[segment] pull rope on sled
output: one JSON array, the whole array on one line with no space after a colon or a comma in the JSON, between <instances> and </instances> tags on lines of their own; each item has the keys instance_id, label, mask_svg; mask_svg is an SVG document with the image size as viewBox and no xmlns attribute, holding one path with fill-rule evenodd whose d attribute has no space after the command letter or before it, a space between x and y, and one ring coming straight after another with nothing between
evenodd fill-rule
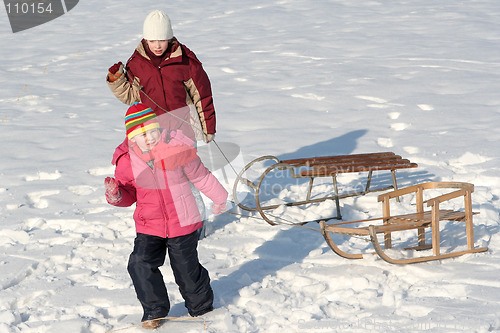
<instances>
[{"instance_id":1,"label":"pull rope on sled","mask_svg":"<svg viewBox=\"0 0 500 333\"><path fill-rule=\"evenodd\" d=\"M276 219L276 224L289 226L298 227L310 230L323 234L323 232L321 229L310 227L303 224L308 223L308 222L301 222L297 223L270 213L266 214ZM261 221L266 221L262 217L244 214L230 211L226 211L226 213L237 216L255 219ZM370 242L370 240L365 237L353 235L349 235L353 238L357 238L366 242ZM340 225L354 223L352 222L343 222L339 223L332 224L335 225ZM329 219L323 219L325 220L311 221L310 222L316 222L320 223L325 222ZM229 201L233 203L233 201ZM368 221L370 220L365 220Z\"/></svg>"},{"instance_id":2,"label":"pull rope on sled","mask_svg":"<svg viewBox=\"0 0 500 333\"><path fill-rule=\"evenodd\" d=\"M321 233L320 229L309 227L302 224L304 223L296 223L292 221L286 219L272 214L268 214L271 216L275 218L280 221L276 224L291 226L300 227L307 229L317 232ZM256 216L239 213L235 212L227 211L225 212L236 216L255 219L261 221L265 221L263 218ZM231 201L229 201L233 203L235 202Z\"/></svg>"}]
</instances>

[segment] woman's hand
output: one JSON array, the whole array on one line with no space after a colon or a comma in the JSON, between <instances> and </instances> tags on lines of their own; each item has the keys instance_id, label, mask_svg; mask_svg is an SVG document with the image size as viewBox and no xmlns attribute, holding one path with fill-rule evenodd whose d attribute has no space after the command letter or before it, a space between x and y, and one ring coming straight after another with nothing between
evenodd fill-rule
<instances>
[{"instance_id":1,"label":"woman's hand","mask_svg":"<svg viewBox=\"0 0 500 333\"><path fill-rule=\"evenodd\" d=\"M108 80L109 82L113 82L123 75L123 69L124 67L122 62L118 62L109 68L108 76Z\"/></svg>"}]
</instances>

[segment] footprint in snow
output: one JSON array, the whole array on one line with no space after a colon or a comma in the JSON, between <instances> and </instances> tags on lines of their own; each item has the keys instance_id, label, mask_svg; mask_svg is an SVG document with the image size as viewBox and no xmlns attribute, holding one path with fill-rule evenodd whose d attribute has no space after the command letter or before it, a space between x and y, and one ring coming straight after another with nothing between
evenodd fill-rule
<instances>
[{"instance_id":1,"label":"footprint in snow","mask_svg":"<svg viewBox=\"0 0 500 333\"><path fill-rule=\"evenodd\" d=\"M399 118L400 114L400 112L392 112L388 114L389 119L393 120L397 120Z\"/></svg>"},{"instance_id":2,"label":"footprint in snow","mask_svg":"<svg viewBox=\"0 0 500 333\"><path fill-rule=\"evenodd\" d=\"M406 146L402 148L405 149L403 150L409 154L417 154L419 152L419 148L414 146Z\"/></svg>"},{"instance_id":3,"label":"footprint in snow","mask_svg":"<svg viewBox=\"0 0 500 333\"><path fill-rule=\"evenodd\" d=\"M72 186L68 187L68 190L73 193L80 196L90 195L94 193L96 190L96 188L91 186L84 185L81 185L77 186Z\"/></svg>"},{"instance_id":4,"label":"footprint in snow","mask_svg":"<svg viewBox=\"0 0 500 333\"><path fill-rule=\"evenodd\" d=\"M222 71L229 74L236 74L237 72L237 71L231 68L225 67L224 67L220 69L222 70Z\"/></svg>"},{"instance_id":5,"label":"footprint in snow","mask_svg":"<svg viewBox=\"0 0 500 333\"><path fill-rule=\"evenodd\" d=\"M114 166L108 166L110 167L105 167L90 169L86 171L91 175L96 176L104 176L113 175L114 173Z\"/></svg>"},{"instance_id":6,"label":"footprint in snow","mask_svg":"<svg viewBox=\"0 0 500 333\"><path fill-rule=\"evenodd\" d=\"M434 110L434 107L430 106L432 105L423 104L419 104L417 105L421 110L426 111L430 111Z\"/></svg>"},{"instance_id":7,"label":"footprint in snow","mask_svg":"<svg viewBox=\"0 0 500 333\"><path fill-rule=\"evenodd\" d=\"M391 103L385 99L371 96L366 96L358 95L360 96L355 96L356 98L370 102L372 102L372 104L368 104L367 107L372 108L381 109L385 109L390 108L396 106L405 106L401 104ZM399 113L395 112L389 114L391 118L391 115L396 116L396 118L399 117Z\"/></svg>"},{"instance_id":8,"label":"footprint in snow","mask_svg":"<svg viewBox=\"0 0 500 333\"><path fill-rule=\"evenodd\" d=\"M295 98L299 98L309 100L313 100L320 101L324 99L325 98L324 96L320 96L313 93L306 93L304 94L291 94L291 96Z\"/></svg>"},{"instance_id":9,"label":"footprint in snow","mask_svg":"<svg viewBox=\"0 0 500 333\"><path fill-rule=\"evenodd\" d=\"M377 144L382 147L387 148L393 147L393 143L391 139L389 138L378 138L377 140Z\"/></svg>"},{"instance_id":10,"label":"footprint in snow","mask_svg":"<svg viewBox=\"0 0 500 333\"><path fill-rule=\"evenodd\" d=\"M49 205L49 201L43 198L45 197L59 194L61 192L58 190L45 190L47 191L43 191L28 193L26 196L27 203L30 207L35 208L42 209L47 208Z\"/></svg>"},{"instance_id":11,"label":"footprint in snow","mask_svg":"<svg viewBox=\"0 0 500 333\"><path fill-rule=\"evenodd\" d=\"M359 95L360 96L355 96L356 98L368 101L373 102L380 104L384 104L388 102L387 100L381 98L369 96L365 96Z\"/></svg>"},{"instance_id":12,"label":"footprint in snow","mask_svg":"<svg viewBox=\"0 0 500 333\"><path fill-rule=\"evenodd\" d=\"M405 123L394 123L390 125L390 128L395 131L401 131L406 129L409 125Z\"/></svg>"},{"instance_id":13,"label":"footprint in snow","mask_svg":"<svg viewBox=\"0 0 500 333\"><path fill-rule=\"evenodd\" d=\"M61 177L61 173L57 170L52 173L44 172L40 172L36 173L38 174L25 176L25 180L29 182L33 181L42 180L55 180L60 178Z\"/></svg>"}]
</instances>

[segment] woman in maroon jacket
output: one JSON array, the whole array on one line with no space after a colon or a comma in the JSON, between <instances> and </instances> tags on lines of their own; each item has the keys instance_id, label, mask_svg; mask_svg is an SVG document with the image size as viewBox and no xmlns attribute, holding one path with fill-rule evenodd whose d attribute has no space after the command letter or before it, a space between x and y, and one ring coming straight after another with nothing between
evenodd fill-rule
<instances>
[{"instance_id":1,"label":"woman in maroon jacket","mask_svg":"<svg viewBox=\"0 0 500 333\"><path fill-rule=\"evenodd\" d=\"M150 13L144 21L143 32L143 38L125 66L120 62L110 67L107 77L107 83L113 93L119 100L128 105L137 102L143 103L153 109L158 116L167 112L171 113L171 117L167 117L169 123L161 125L168 130L182 129L183 133L194 139L210 142L214 137L216 130L215 112L213 101L210 81L200 62L194 53L174 37L169 17L162 11L157 10Z\"/></svg>"}]
</instances>

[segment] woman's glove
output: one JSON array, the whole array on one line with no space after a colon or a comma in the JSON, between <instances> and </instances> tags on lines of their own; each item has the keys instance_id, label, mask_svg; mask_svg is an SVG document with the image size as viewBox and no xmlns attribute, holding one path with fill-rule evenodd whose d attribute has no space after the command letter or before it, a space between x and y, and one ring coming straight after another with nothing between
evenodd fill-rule
<instances>
[{"instance_id":1,"label":"woman's glove","mask_svg":"<svg viewBox=\"0 0 500 333\"><path fill-rule=\"evenodd\" d=\"M121 191L120 191L118 183L114 178L110 177L106 177L105 182L104 180L105 191L105 195L108 202L109 203L117 203L121 198Z\"/></svg>"},{"instance_id":2,"label":"woman's glove","mask_svg":"<svg viewBox=\"0 0 500 333\"><path fill-rule=\"evenodd\" d=\"M109 68L108 79L109 82L113 82L123 75L123 70L124 66L123 66L122 62L118 62Z\"/></svg>"},{"instance_id":3,"label":"woman's glove","mask_svg":"<svg viewBox=\"0 0 500 333\"><path fill-rule=\"evenodd\" d=\"M215 138L215 134L205 134L204 139L205 143L210 143Z\"/></svg>"},{"instance_id":4,"label":"woman's glove","mask_svg":"<svg viewBox=\"0 0 500 333\"><path fill-rule=\"evenodd\" d=\"M212 213L215 215L219 215L223 213L226 209L226 202L225 202L221 204L215 204L215 202L212 206Z\"/></svg>"}]
</instances>

